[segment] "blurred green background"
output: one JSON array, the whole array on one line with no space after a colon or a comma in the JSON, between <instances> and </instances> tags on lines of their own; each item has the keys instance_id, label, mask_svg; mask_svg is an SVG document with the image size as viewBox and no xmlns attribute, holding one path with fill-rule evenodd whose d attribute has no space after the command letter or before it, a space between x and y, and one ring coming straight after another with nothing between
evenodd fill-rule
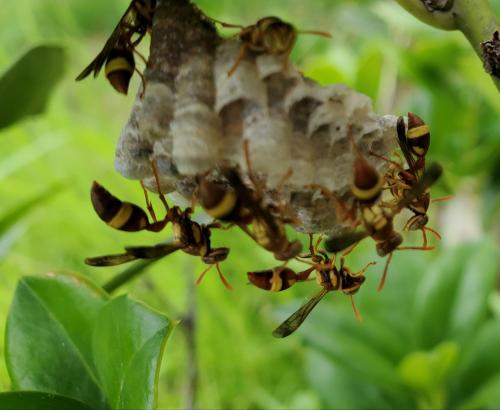
<instances>
[{"instance_id":1,"label":"blurred green background","mask_svg":"<svg viewBox=\"0 0 500 410\"><path fill-rule=\"evenodd\" d=\"M168 342L160 375L159 403L162 408L185 408L193 391L187 378L189 366L196 366L199 378L196 402L199 408L500 408L500 298L498 291L500 220L500 97L462 33L441 31L425 26L390 0L328 0L218 1L200 0L196 2L208 15L227 22L250 24L262 16L277 15L303 29L327 30L332 33L332 41L301 35L292 56L305 74L324 84L342 82L372 97L377 113L405 114L409 110L419 114L430 124L433 139L428 157L443 164L446 175L433 190L433 196L454 195L453 200L431 207L432 226L442 233L443 239L434 252L398 252L393 259L387 284L382 293L375 292L384 265L367 240L348 259L349 266L356 270L371 260L379 262L367 272L367 282L355 299L364 321L355 320L348 297L329 293L298 332L284 341L270 336L274 327L318 289L312 282L277 295L248 286L245 272L275 266L276 262L237 230L214 232L214 244L231 246L230 258L221 266L235 289L228 293L212 271L196 291L196 306L191 305L190 285L204 264L179 252L151 266L147 273L123 290L178 319L190 304L197 315L196 341L198 350L197 360L187 350L182 328L178 326ZM143 204L140 184L123 179L113 170L114 146L134 100L115 93L102 76L76 84L73 79L98 52L128 4L126 0L95 1L21 0L3 3L0 18L0 73L6 70L23 52L40 43L64 46L67 68L45 114L0 130L0 326L3 330L17 280L23 275L54 271L77 271L102 284L121 269L100 270L83 265L83 257L118 251L125 245L157 243L168 238L169 232L125 234L108 228L95 215L89 201L89 186L95 178L122 198ZM12 210L56 184L63 184L63 190L16 219ZM3 360L3 335L0 339L0 390L9 390L9 380ZM20 89L14 101L3 101L2 105L30 103L30 90ZM407 243L420 243L419 232L406 234ZM500 13L500 0L492 0L497 17ZM135 76L130 90L136 90L139 79Z\"/></svg>"}]
</instances>

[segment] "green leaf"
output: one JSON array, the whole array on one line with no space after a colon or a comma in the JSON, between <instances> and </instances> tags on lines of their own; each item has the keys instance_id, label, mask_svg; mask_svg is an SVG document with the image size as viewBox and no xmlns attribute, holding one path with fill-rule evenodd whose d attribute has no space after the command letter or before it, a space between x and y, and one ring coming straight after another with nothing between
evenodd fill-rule
<instances>
[{"instance_id":1,"label":"green leaf","mask_svg":"<svg viewBox=\"0 0 500 410\"><path fill-rule=\"evenodd\" d=\"M492 408L498 408L500 401L500 372L485 383L481 386L479 390L461 405L458 407L461 409L467 409Z\"/></svg>"},{"instance_id":2,"label":"green leaf","mask_svg":"<svg viewBox=\"0 0 500 410\"><path fill-rule=\"evenodd\" d=\"M432 348L445 338L448 332L449 318L452 311L456 293L459 287L463 272L464 265L469 259L474 247L469 244L452 249L447 252L438 259L428 270L418 288L415 301L414 324L415 337L417 347L426 350Z\"/></svg>"},{"instance_id":3,"label":"green leaf","mask_svg":"<svg viewBox=\"0 0 500 410\"><path fill-rule=\"evenodd\" d=\"M9 68L0 79L0 130L26 117L39 114L45 111L49 97L55 86L63 75L65 58L64 51L61 47L44 45L40 45L31 49Z\"/></svg>"},{"instance_id":4,"label":"green leaf","mask_svg":"<svg viewBox=\"0 0 500 410\"><path fill-rule=\"evenodd\" d=\"M91 407L86 406L84 403L67 397L50 393L34 391L17 391L15 392L0 393L0 410L60 410L64 409L79 410L91 410Z\"/></svg>"},{"instance_id":5,"label":"green leaf","mask_svg":"<svg viewBox=\"0 0 500 410\"><path fill-rule=\"evenodd\" d=\"M444 385L447 377L457 361L459 352L459 346L453 342L443 342L430 352L421 351L411 352L402 360L399 366L399 374L408 386L417 391L432 394L441 389Z\"/></svg>"},{"instance_id":6,"label":"green leaf","mask_svg":"<svg viewBox=\"0 0 500 410\"><path fill-rule=\"evenodd\" d=\"M465 263L463 275L458 287L451 314L449 326L448 338L462 342L465 342L472 337L481 325L481 321L485 319L488 307L488 297L494 291L498 268L497 257L497 252L494 245L486 241L484 241L473 247L474 251L470 258Z\"/></svg>"},{"instance_id":7,"label":"green leaf","mask_svg":"<svg viewBox=\"0 0 500 410\"><path fill-rule=\"evenodd\" d=\"M95 319L101 307L107 298L104 292L84 278L76 275L47 274L39 277L24 277L18 284L8 318L6 332L6 362L14 389L27 390L36 390L59 394L80 400L93 408L104 408L105 399L99 387L91 349L91 337Z\"/></svg>"},{"instance_id":8,"label":"green leaf","mask_svg":"<svg viewBox=\"0 0 500 410\"><path fill-rule=\"evenodd\" d=\"M106 304L99 313L93 336L93 351L99 376L104 390L109 401L111 408L156 408L157 381L163 349L168 335L172 328L172 322L166 317L152 311L142 304L131 300L126 296L121 296Z\"/></svg>"},{"instance_id":9,"label":"green leaf","mask_svg":"<svg viewBox=\"0 0 500 410\"><path fill-rule=\"evenodd\" d=\"M454 388L459 399L464 399L476 394L474 392L480 390L482 386L486 384L487 380L494 377L500 367L500 356L498 353L498 346L500 346L500 320L490 320L486 325L483 325L479 331L474 334L475 338L469 343L458 368L456 378L457 382Z\"/></svg>"}]
</instances>

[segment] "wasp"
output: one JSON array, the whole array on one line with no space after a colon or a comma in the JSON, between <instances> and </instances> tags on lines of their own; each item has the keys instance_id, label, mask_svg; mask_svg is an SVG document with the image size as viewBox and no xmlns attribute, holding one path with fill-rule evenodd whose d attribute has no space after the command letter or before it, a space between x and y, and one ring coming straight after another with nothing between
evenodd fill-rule
<instances>
[{"instance_id":1,"label":"wasp","mask_svg":"<svg viewBox=\"0 0 500 410\"><path fill-rule=\"evenodd\" d=\"M280 338L285 337L297 330L321 299L330 291L340 290L345 294L350 296L353 309L357 318L361 321L361 317L354 304L353 296L359 289L365 280L364 272L376 262L369 262L361 271L354 273L344 265L344 260L342 256L340 268L336 268L335 257L329 258L327 254L318 249L321 239L318 240L315 247L312 246L312 235L310 235L310 254L296 259L313 266L305 270L297 273L286 266L280 266L272 269L247 273L249 281L254 285L264 290L275 292L286 290L298 282L308 281L312 272L316 271L316 280L323 289L287 319L273 332L274 336Z\"/></svg>"},{"instance_id":2,"label":"wasp","mask_svg":"<svg viewBox=\"0 0 500 410\"><path fill-rule=\"evenodd\" d=\"M198 178L198 200L207 213L218 220L230 222L238 226L263 248L273 253L274 257L278 260L286 261L298 255L302 249L301 243L297 240L289 241L286 234L285 223L293 221L284 215L283 205L264 204L263 189L259 184L252 170L249 156L248 141L245 141L244 149L248 170L248 175L254 187L253 191L244 183L238 171L230 167L220 167L219 172L228 181L228 186L212 181L205 176ZM277 210L282 213L282 217L278 217L273 214Z\"/></svg>"},{"instance_id":3,"label":"wasp","mask_svg":"<svg viewBox=\"0 0 500 410\"><path fill-rule=\"evenodd\" d=\"M439 165L433 164L422 175L418 182L395 203L390 208L379 202L384 184L384 177L364 158L355 145L350 135L354 152L354 181L351 191L356 201L349 210L344 202L333 193L320 186L311 186L315 188L320 188L324 195L332 199L337 206L337 210L351 220L354 227L362 224L362 230L357 230L330 237L325 242L325 249L330 252L337 252L348 247L344 255L349 254L359 241L369 236L376 242L376 249L379 256L388 256L382 277L378 289L381 290L384 286L389 266L393 253L396 249L401 250L415 249L422 250L430 250L434 248L422 247L400 247L403 241L402 237L394 228L393 220L396 215L416 198L422 195L441 175L442 169Z\"/></svg>"},{"instance_id":4,"label":"wasp","mask_svg":"<svg viewBox=\"0 0 500 410\"><path fill-rule=\"evenodd\" d=\"M135 64L134 53L140 56L145 63L146 61L135 49L143 38L151 29L153 16L156 5L156 0L133 0L128 7L102 49L94 59L79 75L75 81L80 81L93 73L94 77L98 75L103 66L105 67L105 73L107 78L115 90L126 95L128 91L129 82L135 70L140 76L144 87L144 79L142 75L136 68Z\"/></svg>"},{"instance_id":5,"label":"wasp","mask_svg":"<svg viewBox=\"0 0 500 410\"><path fill-rule=\"evenodd\" d=\"M149 246L126 247L124 253L93 257L85 259L86 264L94 266L113 266L129 262L138 259L157 259L168 255L180 249L188 254L201 257L202 261L210 266L200 274L196 282L199 284L206 273L215 265L220 278L226 288L232 289L220 269L219 263L225 260L229 253L229 249L224 247L212 248L210 239L211 229L219 227L218 224L201 225L191 219L192 209L188 208L183 211L177 205L168 209L163 220L150 222L147 214L140 206L127 202L121 201L95 181L91 190L91 198L94 209L100 218L108 225L119 230L134 232L144 230L159 232L170 222L172 226L174 239L172 243Z\"/></svg>"},{"instance_id":6,"label":"wasp","mask_svg":"<svg viewBox=\"0 0 500 410\"><path fill-rule=\"evenodd\" d=\"M277 17L270 16L259 19L254 25L246 26L225 23L214 19L213 21L229 28L239 28L242 30L235 35L242 43L239 54L236 61L228 71L228 76L231 76L236 70L248 51L260 54L266 53L284 58L285 64L285 70L287 60L297 39L298 34L311 34L331 38L331 33L320 31L299 31L292 25L284 21Z\"/></svg>"},{"instance_id":7,"label":"wasp","mask_svg":"<svg viewBox=\"0 0 500 410\"><path fill-rule=\"evenodd\" d=\"M418 115L408 112L408 130L406 130L405 123L403 117L398 117L397 126L398 143L408 166L406 169L396 162L390 160L383 156L371 152L371 154L390 163L392 168L385 177L391 192L396 202L403 198L407 192L418 183L422 175L425 171L425 157L430 145L430 131L428 126ZM438 232L433 229L426 226L429 218L427 214L431 201L429 190L425 190L408 204L407 208L412 211L414 215L406 222L404 230L421 230L423 238L423 246L427 247L427 231L433 233L439 240L441 238ZM434 202L449 199L447 198L433 199Z\"/></svg>"}]
</instances>

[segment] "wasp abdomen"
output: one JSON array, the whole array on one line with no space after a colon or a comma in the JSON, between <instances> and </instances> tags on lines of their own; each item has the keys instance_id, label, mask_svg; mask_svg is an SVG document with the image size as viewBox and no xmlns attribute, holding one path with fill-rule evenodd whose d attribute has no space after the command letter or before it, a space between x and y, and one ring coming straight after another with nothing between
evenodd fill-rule
<instances>
[{"instance_id":1,"label":"wasp abdomen","mask_svg":"<svg viewBox=\"0 0 500 410\"><path fill-rule=\"evenodd\" d=\"M123 94L127 94L130 81L135 69L135 63L132 51L124 48L115 48L110 52L105 65L105 73L107 78L116 91Z\"/></svg>"},{"instance_id":2,"label":"wasp abdomen","mask_svg":"<svg viewBox=\"0 0 500 410\"><path fill-rule=\"evenodd\" d=\"M145 229L149 226L147 215L139 206L128 202L124 202L120 200L113 195L102 186L94 181L91 190L91 201L95 211L100 218L108 225L116 229L124 231L139 231Z\"/></svg>"}]
</instances>

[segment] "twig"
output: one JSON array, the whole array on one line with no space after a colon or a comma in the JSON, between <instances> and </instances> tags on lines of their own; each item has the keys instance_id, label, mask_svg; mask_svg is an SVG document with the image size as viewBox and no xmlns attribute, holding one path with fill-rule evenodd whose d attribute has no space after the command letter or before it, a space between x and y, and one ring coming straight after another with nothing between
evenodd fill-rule
<instances>
[{"instance_id":1,"label":"twig","mask_svg":"<svg viewBox=\"0 0 500 410\"><path fill-rule=\"evenodd\" d=\"M495 74L495 69L489 69L488 65L491 61L492 56L485 55L483 43L494 41L494 33L500 29L499 25L491 6L489 0L396 0L399 4L409 12L422 21L434 27L445 30L460 30L464 34L483 63L487 71L490 75L498 90L500 91L500 79Z\"/></svg>"}]
</instances>

